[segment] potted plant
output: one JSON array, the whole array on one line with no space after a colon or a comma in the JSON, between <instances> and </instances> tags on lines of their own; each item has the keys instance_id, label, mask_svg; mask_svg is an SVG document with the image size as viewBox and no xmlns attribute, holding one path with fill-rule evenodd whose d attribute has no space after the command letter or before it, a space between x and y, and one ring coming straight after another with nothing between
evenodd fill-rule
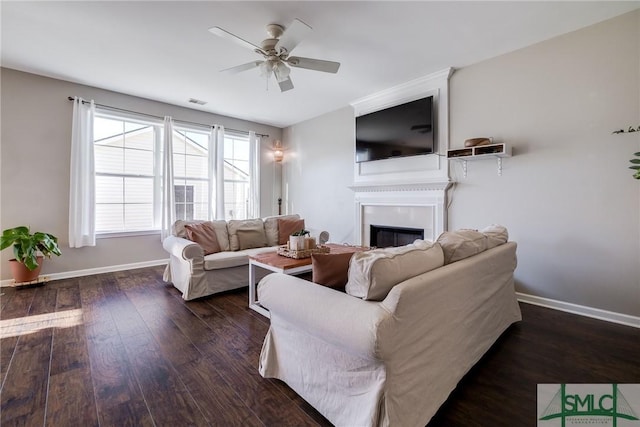
<instances>
[{"instance_id":1,"label":"potted plant","mask_svg":"<svg viewBox=\"0 0 640 427\"><path fill-rule=\"evenodd\" d=\"M57 244L58 238L50 234L41 232L30 233L30 229L26 225L4 230L0 239L0 250L3 250L12 245L15 258L9 261L13 276L16 283L27 282L36 280L40 272L44 256L49 257L52 255L58 256L62 254Z\"/></svg>"},{"instance_id":2,"label":"potted plant","mask_svg":"<svg viewBox=\"0 0 640 427\"><path fill-rule=\"evenodd\" d=\"M311 233L308 230L302 229L291 234L289 241L289 246L290 250L305 250L305 237Z\"/></svg>"}]
</instances>

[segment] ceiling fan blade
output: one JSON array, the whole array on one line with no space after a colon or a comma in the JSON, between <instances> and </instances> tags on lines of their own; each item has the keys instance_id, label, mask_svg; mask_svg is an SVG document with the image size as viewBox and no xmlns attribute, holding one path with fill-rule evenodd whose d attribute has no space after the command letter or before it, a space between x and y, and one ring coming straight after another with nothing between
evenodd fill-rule
<instances>
[{"instance_id":1,"label":"ceiling fan blade","mask_svg":"<svg viewBox=\"0 0 640 427\"><path fill-rule=\"evenodd\" d=\"M236 66L226 69L221 70L220 72L222 72L230 74L235 74L244 71L252 69L258 67L263 61L253 61L248 63Z\"/></svg>"},{"instance_id":2,"label":"ceiling fan blade","mask_svg":"<svg viewBox=\"0 0 640 427\"><path fill-rule=\"evenodd\" d=\"M222 38L232 41L253 51L257 50L261 50L261 48L223 29L219 27L213 27L209 28L209 32Z\"/></svg>"},{"instance_id":3,"label":"ceiling fan blade","mask_svg":"<svg viewBox=\"0 0 640 427\"><path fill-rule=\"evenodd\" d=\"M278 42L275 46L275 51L282 53L283 50L289 53L312 31L312 28L303 22L295 18L294 20L286 29L280 37Z\"/></svg>"},{"instance_id":4,"label":"ceiling fan blade","mask_svg":"<svg viewBox=\"0 0 640 427\"><path fill-rule=\"evenodd\" d=\"M286 61L288 65L294 67L307 69L324 72L331 73L337 73L341 63L336 62L300 57L289 57Z\"/></svg>"},{"instance_id":5,"label":"ceiling fan blade","mask_svg":"<svg viewBox=\"0 0 640 427\"><path fill-rule=\"evenodd\" d=\"M282 81L279 81L278 84L281 90L281 92L284 92L290 90L294 88L294 86L289 76L288 78Z\"/></svg>"}]
</instances>

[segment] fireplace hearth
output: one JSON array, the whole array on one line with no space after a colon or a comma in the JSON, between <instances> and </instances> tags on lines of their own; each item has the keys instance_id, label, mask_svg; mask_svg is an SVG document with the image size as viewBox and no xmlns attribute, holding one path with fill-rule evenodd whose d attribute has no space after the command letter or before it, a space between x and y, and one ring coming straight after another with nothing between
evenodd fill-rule
<instances>
[{"instance_id":1,"label":"fireplace hearth","mask_svg":"<svg viewBox=\"0 0 640 427\"><path fill-rule=\"evenodd\" d=\"M403 246L412 243L417 239L424 239L424 229L401 227L394 227L375 225L370 225L370 246L379 247L394 247Z\"/></svg>"}]
</instances>

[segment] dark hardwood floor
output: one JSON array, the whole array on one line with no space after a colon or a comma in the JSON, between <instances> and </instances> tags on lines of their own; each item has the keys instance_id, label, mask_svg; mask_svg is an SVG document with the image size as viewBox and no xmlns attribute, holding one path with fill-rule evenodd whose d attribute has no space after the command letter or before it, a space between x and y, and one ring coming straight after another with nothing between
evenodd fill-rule
<instances>
[{"instance_id":1,"label":"dark hardwood floor","mask_svg":"<svg viewBox=\"0 0 640 427\"><path fill-rule=\"evenodd\" d=\"M258 357L269 320L247 308L247 290L235 291L191 302L183 302L178 291L161 281L161 267L55 281L43 287L17 290L4 288L0 301L2 325L0 347L1 425L96 426L173 426L196 425L239 426L283 426L330 425L321 415L280 381L261 378L257 371ZM536 418L536 383L640 383L640 330L528 305L521 304L524 320L510 328L462 381L428 426L534 426Z\"/></svg>"}]
</instances>

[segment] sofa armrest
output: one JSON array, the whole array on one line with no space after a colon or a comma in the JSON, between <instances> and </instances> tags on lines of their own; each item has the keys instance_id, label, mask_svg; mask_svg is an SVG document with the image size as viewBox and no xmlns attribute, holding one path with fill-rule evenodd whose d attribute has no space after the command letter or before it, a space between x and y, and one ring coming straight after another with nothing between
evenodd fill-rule
<instances>
[{"instance_id":1,"label":"sofa armrest","mask_svg":"<svg viewBox=\"0 0 640 427\"><path fill-rule=\"evenodd\" d=\"M378 358L377 352L378 326L391 315L377 302L364 301L341 292L289 275L274 273L263 278L258 285L258 299L261 305L270 310L271 322L285 323L353 354L368 358Z\"/></svg>"},{"instance_id":2,"label":"sofa armrest","mask_svg":"<svg viewBox=\"0 0 640 427\"><path fill-rule=\"evenodd\" d=\"M171 254L181 259L190 260L204 257L204 251L200 245L192 241L175 236L169 236L163 240L163 248Z\"/></svg>"}]
</instances>

